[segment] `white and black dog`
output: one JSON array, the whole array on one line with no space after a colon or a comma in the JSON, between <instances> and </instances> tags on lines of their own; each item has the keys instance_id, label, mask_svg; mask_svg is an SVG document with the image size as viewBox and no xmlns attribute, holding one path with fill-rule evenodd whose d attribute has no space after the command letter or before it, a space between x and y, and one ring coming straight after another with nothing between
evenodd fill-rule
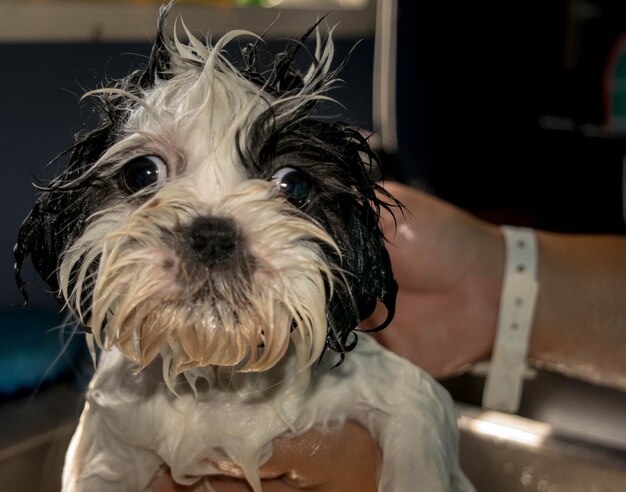
<instances>
[{"instance_id":1,"label":"white and black dog","mask_svg":"<svg viewBox=\"0 0 626 492\"><path fill-rule=\"evenodd\" d=\"M23 291L20 269L29 255L34 266L102 349L82 417L67 454L63 480L63 491L145 491L161 468L167 468L176 482L190 485L205 476L224 473L218 464L226 459L242 470L253 491L262 490L257 468L271 456L274 437L300 434L310 429L337 429L348 419L362 423L377 440L382 452L379 491L473 491L457 460L457 429L451 401L444 389L417 368L381 348L365 334L357 340L356 329L381 301L393 317L396 286L378 222L380 207L397 203L369 177L368 168L377 160L361 133L345 124L314 119L313 111L335 81L339 68L332 69L333 41L321 39L316 26L274 59L271 70L264 71L257 61L259 41L246 45L239 66L224 55L223 46L243 32L230 32L213 45L201 42L185 28L188 44L167 36L163 25L172 4L161 9L155 43L147 66L109 87L93 91L101 111L101 126L77 138L64 171L45 188L21 228L15 250L17 282ZM318 44L308 71L301 73L293 66L295 53L314 30Z\"/></svg>"}]
</instances>

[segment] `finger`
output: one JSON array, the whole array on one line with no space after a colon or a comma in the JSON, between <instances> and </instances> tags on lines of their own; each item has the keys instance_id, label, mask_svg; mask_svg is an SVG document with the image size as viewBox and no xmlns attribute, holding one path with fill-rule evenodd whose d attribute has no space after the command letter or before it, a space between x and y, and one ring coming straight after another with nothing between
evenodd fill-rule
<instances>
[{"instance_id":1,"label":"finger","mask_svg":"<svg viewBox=\"0 0 626 492\"><path fill-rule=\"evenodd\" d=\"M246 481L239 479L227 477L217 477L209 479L209 483L215 492L253 492L251 487ZM281 479L275 479L271 480L262 480L262 488L263 492L295 492L303 489L294 487ZM205 491L210 489L206 488L201 490Z\"/></svg>"},{"instance_id":2,"label":"finger","mask_svg":"<svg viewBox=\"0 0 626 492\"><path fill-rule=\"evenodd\" d=\"M205 490L204 485L201 481L190 486L178 484L173 479L168 471L162 468L156 475L148 489L150 492L199 492Z\"/></svg>"},{"instance_id":3,"label":"finger","mask_svg":"<svg viewBox=\"0 0 626 492\"><path fill-rule=\"evenodd\" d=\"M203 478L194 484L189 486L177 484L172 478L170 474L163 472L155 478L150 489L151 492L206 492L210 490L214 492L253 492L248 482L243 479L221 476ZM295 487L281 478L277 479L263 480L262 485L263 492L296 492L302 489L299 487Z\"/></svg>"}]
</instances>

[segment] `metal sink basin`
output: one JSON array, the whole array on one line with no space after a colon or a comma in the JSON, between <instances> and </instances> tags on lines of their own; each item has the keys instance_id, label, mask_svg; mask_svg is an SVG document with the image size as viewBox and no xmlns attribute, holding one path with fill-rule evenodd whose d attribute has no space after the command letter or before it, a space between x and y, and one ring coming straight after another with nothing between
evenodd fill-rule
<instances>
[{"instance_id":1,"label":"metal sink basin","mask_svg":"<svg viewBox=\"0 0 626 492\"><path fill-rule=\"evenodd\" d=\"M626 492L626 393L584 383L552 373L540 371L532 380L526 381L519 416L484 410L479 405L484 379L467 374L457 382L445 383L457 401L457 409L460 432L460 455L462 467L479 492ZM461 399L473 404L461 403Z\"/></svg>"},{"instance_id":2,"label":"metal sink basin","mask_svg":"<svg viewBox=\"0 0 626 492\"><path fill-rule=\"evenodd\" d=\"M481 409L473 406L457 405L461 435L460 442L461 466L479 492L515 492L519 491L560 492L626 492L626 451L573 437L554 430L551 425L520 417Z\"/></svg>"},{"instance_id":3,"label":"metal sink basin","mask_svg":"<svg viewBox=\"0 0 626 492\"><path fill-rule=\"evenodd\" d=\"M446 385L455 397L460 431L460 457L462 467L479 492L626 492L626 393L607 391L549 374L526 384L522 409L523 417L483 410L480 406L466 402L479 395L482 388L481 382L466 378ZM69 384L61 384L42 391L34 398L0 404L0 490L24 492L58 492L64 454L82 406L81 391Z\"/></svg>"},{"instance_id":4,"label":"metal sink basin","mask_svg":"<svg viewBox=\"0 0 626 492\"><path fill-rule=\"evenodd\" d=\"M59 492L61 484L61 473L66 449L79 417L82 404L81 392L71 384L62 383L38 392L35 396L17 399L0 404L0 490L14 492Z\"/></svg>"}]
</instances>

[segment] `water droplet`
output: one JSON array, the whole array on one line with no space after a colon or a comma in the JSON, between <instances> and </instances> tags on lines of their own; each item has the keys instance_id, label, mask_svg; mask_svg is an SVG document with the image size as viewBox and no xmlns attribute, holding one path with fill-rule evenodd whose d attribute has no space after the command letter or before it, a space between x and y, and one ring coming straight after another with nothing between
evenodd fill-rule
<instances>
[{"instance_id":1,"label":"water droplet","mask_svg":"<svg viewBox=\"0 0 626 492\"><path fill-rule=\"evenodd\" d=\"M529 466L525 466L522 471L522 473L520 477L520 481L523 486L526 487L532 486L535 480L535 469Z\"/></svg>"},{"instance_id":2,"label":"water droplet","mask_svg":"<svg viewBox=\"0 0 626 492\"><path fill-rule=\"evenodd\" d=\"M537 490L543 492L548 490L549 484L547 480L541 479L543 480L539 480L537 484Z\"/></svg>"},{"instance_id":3,"label":"water droplet","mask_svg":"<svg viewBox=\"0 0 626 492\"><path fill-rule=\"evenodd\" d=\"M509 474L514 472L516 468L514 463L510 462L506 462L508 463L505 463L503 468L505 473Z\"/></svg>"}]
</instances>

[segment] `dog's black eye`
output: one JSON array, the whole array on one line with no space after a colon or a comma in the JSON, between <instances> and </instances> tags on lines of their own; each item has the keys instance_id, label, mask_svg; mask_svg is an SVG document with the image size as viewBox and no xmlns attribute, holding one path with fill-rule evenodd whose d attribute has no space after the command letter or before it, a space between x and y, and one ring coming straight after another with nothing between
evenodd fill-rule
<instances>
[{"instance_id":1,"label":"dog's black eye","mask_svg":"<svg viewBox=\"0 0 626 492\"><path fill-rule=\"evenodd\" d=\"M302 207L309 201L311 190L311 185L305 173L290 167L285 167L277 171L272 178L279 190L291 203L298 207Z\"/></svg>"},{"instance_id":2,"label":"dog's black eye","mask_svg":"<svg viewBox=\"0 0 626 492\"><path fill-rule=\"evenodd\" d=\"M125 164L122 170L121 179L124 186L129 193L134 193L151 186L158 186L165 182L167 175L167 167L162 159L153 155L147 155L134 158Z\"/></svg>"}]
</instances>

